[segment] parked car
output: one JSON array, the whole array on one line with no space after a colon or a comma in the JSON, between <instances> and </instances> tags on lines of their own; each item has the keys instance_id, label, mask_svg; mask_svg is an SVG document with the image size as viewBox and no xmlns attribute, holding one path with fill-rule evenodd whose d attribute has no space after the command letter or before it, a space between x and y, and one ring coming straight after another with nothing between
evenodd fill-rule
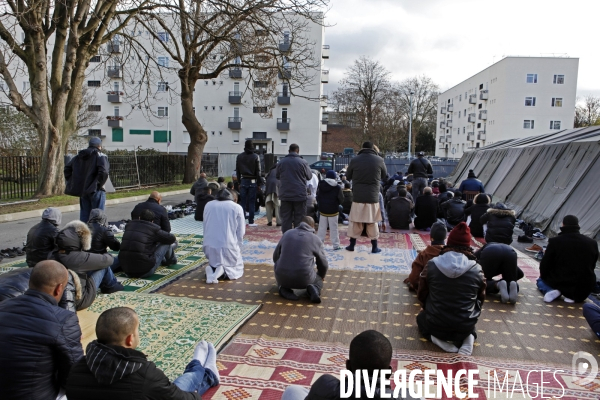
<instances>
[{"instance_id":1,"label":"parked car","mask_svg":"<svg viewBox=\"0 0 600 400\"><path fill-rule=\"evenodd\" d=\"M321 171L323 168L325 171L334 170L335 162L330 160L331 161L325 161L321 160L323 161L318 161L310 165L310 168L314 170Z\"/></svg>"}]
</instances>

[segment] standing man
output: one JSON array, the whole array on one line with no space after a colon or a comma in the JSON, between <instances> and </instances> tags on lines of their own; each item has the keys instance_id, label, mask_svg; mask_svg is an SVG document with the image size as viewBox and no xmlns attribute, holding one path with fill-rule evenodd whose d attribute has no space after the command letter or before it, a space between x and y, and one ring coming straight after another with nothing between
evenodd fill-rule
<instances>
[{"instance_id":1,"label":"standing man","mask_svg":"<svg viewBox=\"0 0 600 400\"><path fill-rule=\"evenodd\" d=\"M276 176L280 183L279 197L281 202L280 209L280 215L283 233L292 228L292 224L297 228L306 214L307 192L307 181L312 180L312 173L307 162L299 156L299 146L296 144L291 144L289 148L289 154L279 162Z\"/></svg>"},{"instance_id":2,"label":"standing man","mask_svg":"<svg viewBox=\"0 0 600 400\"><path fill-rule=\"evenodd\" d=\"M89 140L89 147L79 152L64 168L64 175L66 183L65 194L80 198L80 220L84 222L88 221L91 210L97 208L104 210L106 196L104 185L108 178L109 172L109 164L107 156L101 152L102 146L101 138L94 137Z\"/></svg>"},{"instance_id":3,"label":"standing man","mask_svg":"<svg viewBox=\"0 0 600 400\"><path fill-rule=\"evenodd\" d=\"M377 241L379 235L378 222L382 220L382 212L380 208L379 197L382 178L386 176L387 172L384 161L375 150L372 142L366 141L363 145L357 156L351 160L346 173L348 179L352 181L353 201L349 216L348 236L350 237L350 245L345 249L353 252L358 236L359 238L365 229L366 233L372 244L372 253L378 253L382 250L378 248Z\"/></svg>"},{"instance_id":4,"label":"standing man","mask_svg":"<svg viewBox=\"0 0 600 400\"><path fill-rule=\"evenodd\" d=\"M421 195L423 191L423 189L427 186L428 176L433 174L433 172L431 164L428 160L424 158L425 153L421 151L417 154L417 158L411 161L407 174L413 174L412 189L412 195L414 200L416 201L417 197Z\"/></svg>"},{"instance_id":5,"label":"standing man","mask_svg":"<svg viewBox=\"0 0 600 400\"><path fill-rule=\"evenodd\" d=\"M237 176L240 181L240 189L241 203L244 213L248 213L248 225L252 227L258 226L254 222L254 218L257 188L257 183L260 183L261 175L261 170L260 159L258 155L254 153L254 149L252 140L246 140L243 154L239 154L236 159L236 172Z\"/></svg>"}]
</instances>

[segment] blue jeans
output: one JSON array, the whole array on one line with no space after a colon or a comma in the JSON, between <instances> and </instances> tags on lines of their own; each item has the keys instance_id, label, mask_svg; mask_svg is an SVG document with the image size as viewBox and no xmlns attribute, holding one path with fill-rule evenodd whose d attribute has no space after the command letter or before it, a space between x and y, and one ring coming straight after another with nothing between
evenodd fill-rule
<instances>
[{"instance_id":1,"label":"blue jeans","mask_svg":"<svg viewBox=\"0 0 600 400\"><path fill-rule=\"evenodd\" d=\"M145 278L153 275L163 262L165 263L169 263L169 266L173 261L177 261L174 252L175 245L161 244L157 248L154 254L155 258L155 263L154 267L145 274L139 277L141 278Z\"/></svg>"},{"instance_id":2,"label":"blue jeans","mask_svg":"<svg viewBox=\"0 0 600 400\"><path fill-rule=\"evenodd\" d=\"M88 272L88 277L90 277L94 282L96 289L105 288L109 288L116 284L117 282L112 270L110 267L108 267L103 269L91 272Z\"/></svg>"},{"instance_id":3,"label":"blue jeans","mask_svg":"<svg viewBox=\"0 0 600 400\"><path fill-rule=\"evenodd\" d=\"M114 256L114 261L110 268L111 269L113 273L118 272L122 269L121 268L120 262L118 256Z\"/></svg>"},{"instance_id":4,"label":"blue jeans","mask_svg":"<svg viewBox=\"0 0 600 400\"><path fill-rule=\"evenodd\" d=\"M173 382L180 390L187 392L196 392L200 395L204 394L209 388L216 385L217 381L216 377L212 371L204 368L198 360L194 359L186 366L184 373Z\"/></svg>"},{"instance_id":5,"label":"blue jeans","mask_svg":"<svg viewBox=\"0 0 600 400\"><path fill-rule=\"evenodd\" d=\"M105 211L105 204L106 194L104 190L99 190L94 193L86 195L80 197L80 220L86 223L88 222L91 210L97 208Z\"/></svg>"},{"instance_id":6,"label":"blue jeans","mask_svg":"<svg viewBox=\"0 0 600 400\"><path fill-rule=\"evenodd\" d=\"M600 338L600 308L595 304L589 303L583 304L583 315L590 326L596 335Z\"/></svg>"},{"instance_id":7,"label":"blue jeans","mask_svg":"<svg viewBox=\"0 0 600 400\"><path fill-rule=\"evenodd\" d=\"M541 293L545 295L547 293L550 291L555 290L555 289L551 287L547 284L540 278L538 278L536 282L536 284Z\"/></svg>"},{"instance_id":8,"label":"blue jeans","mask_svg":"<svg viewBox=\"0 0 600 400\"><path fill-rule=\"evenodd\" d=\"M243 208L244 212L249 212L248 220L249 224L254 224L254 216L255 212L256 200L257 185L255 179L250 179L242 178L240 188L240 194L241 204Z\"/></svg>"}]
</instances>

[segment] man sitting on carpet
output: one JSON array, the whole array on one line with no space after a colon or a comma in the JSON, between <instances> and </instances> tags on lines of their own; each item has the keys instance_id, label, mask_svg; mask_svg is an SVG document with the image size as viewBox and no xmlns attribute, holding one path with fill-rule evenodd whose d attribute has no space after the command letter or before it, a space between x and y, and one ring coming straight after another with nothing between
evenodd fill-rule
<instances>
[{"instance_id":1,"label":"man sitting on carpet","mask_svg":"<svg viewBox=\"0 0 600 400\"><path fill-rule=\"evenodd\" d=\"M61 211L57 208L49 207L42 213L42 221L31 228L28 233L25 247L26 255L26 262L28 266L32 268L39 262L48 259L50 254L54 250L55 244L55 239L59 231L58 227L61 223L62 215Z\"/></svg>"},{"instance_id":2,"label":"man sitting on carpet","mask_svg":"<svg viewBox=\"0 0 600 400\"><path fill-rule=\"evenodd\" d=\"M470 246L471 240L470 230L465 222L460 222L448 235L447 245L442 250L439 256L429 261L421 274L417 296L422 305L423 309L417 316L417 322L419 329L423 336L447 352L453 352L471 356L474 341L476 337L475 326L481 313L482 305L485 299L486 281L481 267L477 262Z\"/></svg>"},{"instance_id":3,"label":"man sitting on carpet","mask_svg":"<svg viewBox=\"0 0 600 400\"><path fill-rule=\"evenodd\" d=\"M211 232L204 236L203 249L209 264L206 268L206 283L218 283L218 279L238 279L243 275L244 267L241 252L241 248L245 231L245 219L244 212L241 206L235 203L233 194L227 188L218 192L216 200L208 203L205 208L204 215L204 232Z\"/></svg>"},{"instance_id":4,"label":"man sitting on carpet","mask_svg":"<svg viewBox=\"0 0 600 400\"><path fill-rule=\"evenodd\" d=\"M119 255L120 264L123 270L128 276L138 278L144 278L153 275L160 265L173 265L178 262L173 250L177 247L176 238L174 235L161 229L161 227L155 223L155 214L150 210L147 209L142 211L139 220L132 220L126 224Z\"/></svg>"},{"instance_id":5,"label":"man sitting on carpet","mask_svg":"<svg viewBox=\"0 0 600 400\"><path fill-rule=\"evenodd\" d=\"M59 392L65 385L69 371L76 362L84 356L80 340L82 335L76 313L63 309L58 306L68 281L68 270L57 261L47 260L38 263L32 270L29 283L29 289L21 296L0 303L0 375L0 398L7 400L50 400L57 399Z\"/></svg>"},{"instance_id":6,"label":"man sitting on carpet","mask_svg":"<svg viewBox=\"0 0 600 400\"><path fill-rule=\"evenodd\" d=\"M418 255L412 264L410 276L404 280L404 283L408 285L409 289L414 291L418 290L420 275L427 264L430 260L438 256L445 244L445 240L447 236L447 230L445 225L441 222L435 222L432 226L430 231L431 245L427 246L424 250L420 251ZM426 195L418 197L418 200L426 197Z\"/></svg>"},{"instance_id":7,"label":"man sitting on carpet","mask_svg":"<svg viewBox=\"0 0 600 400\"><path fill-rule=\"evenodd\" d=\"M596 241L580 233L579 219L572 215L566 215L563 220L558 236L549 239L546 251L540 263L540 276L537 282L537 287L544 295L544 302L551 302L563 295L564 301L569 303L582 302L589 296L596 284L596 276L594 272L599 253Z\"/></svg>"},{"instance_id":8,"label":"man sitting on carpet","mask_svg":"<svg viewBox=\"0 0 600 400\"><path fill-rule=\"evenodd\" d=\"M368 371L371 377L374 370L392 370L391 365L393 352L391 344L387 338L382 334L374 330L367 330L356 336L350 343L349 358L346 362L346 369L352 372L354 377L355 371L364 370ZM341 383L338 377L330 374L324 374L314 382L309 390L301 386L295 385L288 386L282 396L281 400L335 400L340 399L340 389ZM368 397L364 389L365 385L361 384L361 393L358 397L364 399L370 398L374 399L389 398L393 398L392 388L388 386L386 392L387 396L381 394L377 383L374 397ZM349 398L356 398L356 394L352 393Z\"/></svg>"},{"instance_id":9,"label":"man sitting on carpet","mask_svg":"<svg viewBox=\"0 0 600 400\"><path fill-rule=\"evenodd\" d=\"M207 203L214 200L216 198L212 195L213 189L210 185L205 187L198 193L196 193L195 198L196 206L195 213L195 217L194 217L196 221L203 221L203 216L205 207Z\"/></svg>"},{"instance_id":10,"label":"man sitting on carpet","mask_svg":"<svg viewBox=\"0 0 600 400\"><path fill-rule=\"evenodd\" d=\"M286 231L279 242L273 254L275 275L279 288L279 294L284 298L290 300L299 300L298 296L294 293L292 289L305 290L312 303L321 303L320 295L328 268L328 264L324 250L323 243L314 232L314 220L310 217L303 217L302 221L297 228ZM316 262L317 272L314 271Z\"/></svg>"},{"instance_id":11,"label":"man sitting on carpet","mask_svg":"<svg viewBox=\"0 0 600 400\"><path fill-rule=\"evenodd\" d=\"M171 227L169 219L167 210L161 205L162 199L161 194L157 191L153 191L145 202L140 203L135 206L131 213L131 219L136 220L140 219L141 214L143 210L151 210L154 214L154 223L160 226L163 231L167 232L171 232Z\"/></svg>"},{"instance_id":12,"label":"man sitting on carpet","mask_svg":"<svg viewBox=\"0 0 600 400\"><path fill-rule=\"evenodd\" d=\"M100 209L92 209L90 213L90 218L88 222L88 225L91 231L92 235L91 247L89 251L90 253L101 254L107 254L107 247L114 251L120 251L120 242L116 239L112 230L108 228L107 221L107 217L104 211ZM118 257L115 257L110 269L114 272L119 270L120 268Z\"/></svg>"},{"instance_id":13,"label":"man sitting on carpet","mask_svg":"<svg viewBox=\"0 0 600 400\"><path fill-rule=\"evenodd\" d=\"M100 400L108 399L112 400L153 399L159 400L192 399L199 400L201 395L211 387L219 384L219 375L216 363L216 352L212 344L202 341L196 347L192 361L187 365L184 374L171 383L162 371L141 352L135 349L140 344L139 329L139 318L133 309L125 307L116 307L103 312L98 319L96 326L97 339L89 343L86 349L86 356L72 367L66 387L66 393L69 400Z\"/></svg>"},{"instance_id":14,"label":"man sitting on carpet","mask_svg":"<svg viewBox=\"0 0 600 400\"><path fill-rule=\"evenodd\" d=\"M392 229L409 230L411 225L412 221L411 215L415 205L407 197L407 191L404 189L398 189L398 196L392 199L389 203L387 212L390 225Z\"/></svg>"},{"instance_id":15,"label":"man sitting on carpet","mask_svg":"<svg viewBox=\"0 0 600 400\"><path fill-rule=\"evenodd\" d=\"M204 188L208 186L208 182L206 178L206 173L202 172L199 176L198 180L193 184L190 190L190 194L194 196L199 193L201 193Z\"/></svg>"}]
</instances>

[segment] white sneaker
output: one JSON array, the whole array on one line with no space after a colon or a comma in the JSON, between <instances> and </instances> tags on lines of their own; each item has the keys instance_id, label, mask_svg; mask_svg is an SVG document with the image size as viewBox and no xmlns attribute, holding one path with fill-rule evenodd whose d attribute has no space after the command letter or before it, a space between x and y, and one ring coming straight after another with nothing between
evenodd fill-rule
<instances>
[{"instance_id":1,"label":"white sneaker","mask_svg":"<svg viewBox=\"0 0 600 400\"><path fill-rule=\"evenodd\" d=\"M544 295L544 301L549 303L555 300L559 297L561 296L561 292L558 290L551 290Z\"/></svg>"},{"instance_id":2,"label":"white sneaker","mask_svg":"<svg viewBox=\"0 0 600 400\"><path fill-rule=\"evenodd\" d=\"M255 223L251 223L253 224L248 224L249 227L255 227L259 226Z\"/></svg>"},{"instance_id":3,"label":"white sneaker","mask_svg":"<svg viewBox=\"0 0 600 400\"><path fill-rule=\"evenodd\" d=\"M563 299L565 303L575 303L575 301L569 298L565 297Z\"/></svg>"}]
</instances>

